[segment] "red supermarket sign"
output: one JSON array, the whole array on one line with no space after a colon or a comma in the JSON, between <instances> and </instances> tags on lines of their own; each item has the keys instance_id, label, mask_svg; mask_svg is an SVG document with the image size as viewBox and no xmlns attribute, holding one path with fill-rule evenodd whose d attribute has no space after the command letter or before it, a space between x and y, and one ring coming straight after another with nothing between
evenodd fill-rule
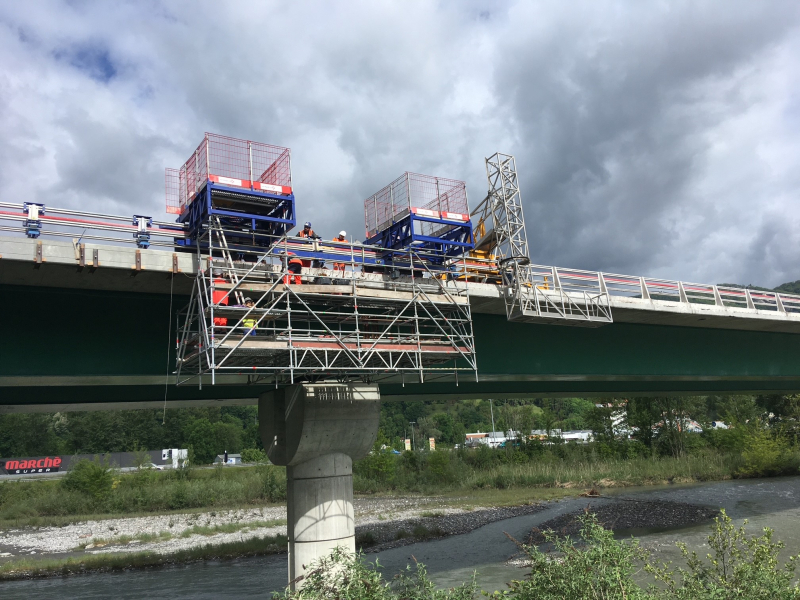
<instances>
[{"instance_id":1,"label":"red supermarket sign","mask_svg":"<svg viewBox=\"0 0 800 600\"><path fill-rule=\"evenodd\" d=\"M27 459L10 459L0 463L0 473L4 473L10 475L19 474L40 473L55 472L59 471L62 464L62 458L57 457L50 457Z\"/></svg>"}]
</instances>

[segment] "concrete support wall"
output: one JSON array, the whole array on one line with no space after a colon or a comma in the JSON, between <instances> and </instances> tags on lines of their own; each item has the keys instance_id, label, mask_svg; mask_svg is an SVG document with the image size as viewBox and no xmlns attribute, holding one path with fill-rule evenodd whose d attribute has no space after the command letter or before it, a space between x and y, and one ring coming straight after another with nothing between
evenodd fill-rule
<instances>
[{"instance_id":1,"label":"concrete support wall","mask_svg":"<svg viewBox=\"0 0 800 600\"><path fill-rule=\"evenodd\" d=\"M287 466L287 525L289 541L289 581L292 588L301 586L306 567L339 545L351 552L355 552L355 533L353 508L352 461L366 455L371 449L377 436L380 406L380 394L377 386L354 384L301 384L264 393L259 399L259 419L261 436L269 458L274 464Z\"/></svg>"}]
</instances>

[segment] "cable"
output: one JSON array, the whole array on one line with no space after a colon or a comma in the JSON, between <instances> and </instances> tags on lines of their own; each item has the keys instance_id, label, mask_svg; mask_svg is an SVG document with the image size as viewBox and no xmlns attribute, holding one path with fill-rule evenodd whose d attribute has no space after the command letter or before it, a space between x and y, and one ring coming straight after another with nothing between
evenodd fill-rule
<instances>
[{"instance_id":1,"label":"cable","mask_svg":"<svg viewBox=\"0 0 800 600\"><path fill-rule=\"evenodd\" d=\"M167 396L170 371L170 355L171 333L172 312L173 302L173 296L174 274L173 272L170 278L171 283L170 288L169 318L168 333L167 360L166 367L165 380L164 403L162 417L162 426L165 425L165 419L167 403Z\"/></svg>"}]
</instances>

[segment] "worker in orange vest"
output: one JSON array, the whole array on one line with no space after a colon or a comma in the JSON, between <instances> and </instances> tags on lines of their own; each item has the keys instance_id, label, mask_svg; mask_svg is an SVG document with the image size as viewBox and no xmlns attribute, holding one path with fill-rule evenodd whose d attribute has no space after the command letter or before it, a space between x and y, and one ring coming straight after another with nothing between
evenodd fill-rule
<instances>
[{"instance_id":1,"label":"worker in orange vest","mask_svg":"<svg viewBox=\"0 0 800 600\"><path fill-rule=\"evenodd\" d=\"M298 237L304 238L315 239L321 239L311 228L311 222L304 222L304 228L298 233Z\"/></svg>"},{"instance_id":2,"label":"worker in orange vest","mask_svg":"<svg viewBox=\"0 0 800 600\"><path fill-rule=\"evenodd\" d=\"M333 241L340 242L346 242L346 231L343 230L339 232L338 236L335 237ZM346 268L346 263L339 263L335 262L333 265L334 271L338 270L344 272Z\"/></svg>"},{"instance_id":3,"label":"worker in orange vest","mask_svg":"<svg viewBox=\"0 0 800 600\"><path fill-rule=\"evenodd\" d=\"M302 284L301 272L304 265L302 260L290 252L286 252L289 257L287 266L288 272L284 277L283 283L287 285L291 283L298 285Z\"/></svg>"}]
</instances>

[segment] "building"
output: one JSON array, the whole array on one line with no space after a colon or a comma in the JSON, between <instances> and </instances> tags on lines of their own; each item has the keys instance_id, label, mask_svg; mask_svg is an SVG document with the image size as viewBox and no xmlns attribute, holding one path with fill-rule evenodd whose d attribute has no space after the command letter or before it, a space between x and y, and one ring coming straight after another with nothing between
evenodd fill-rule
<instances>
[{"instance_id":1,"label":"building","mask_svg":"<svg viewBox=\"0 0 800 600\"><path fill-rule=\"evenodd\" d=\"M243 464L242 463L242 459L240 454L230 454L226 452L225 454L221 455L217 455L214 461L214 464L239 465Z\"/></svg>"}]
</instances>

